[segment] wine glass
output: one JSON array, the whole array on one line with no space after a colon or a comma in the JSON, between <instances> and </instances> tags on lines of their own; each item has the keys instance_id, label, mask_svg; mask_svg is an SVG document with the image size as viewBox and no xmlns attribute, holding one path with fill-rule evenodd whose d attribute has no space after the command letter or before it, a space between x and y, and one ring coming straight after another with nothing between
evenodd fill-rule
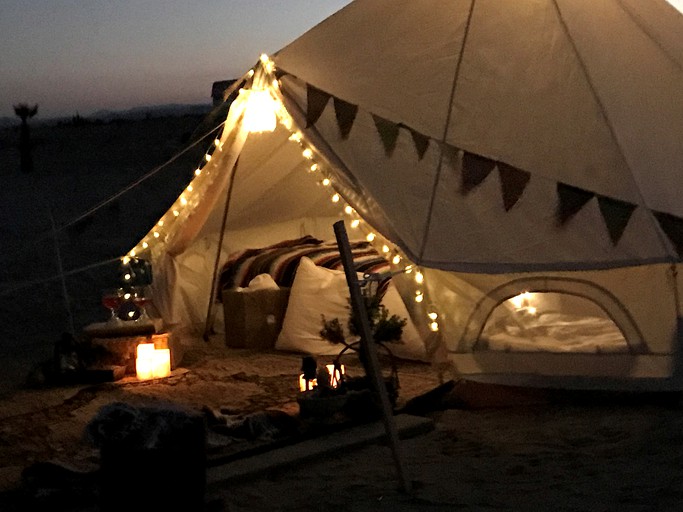
<instances>
[{"instance_id":1,"label":"wine glass","mask_svg":"<svg viewBox=\"0 0 683 512\"><path fill-rule=\"evenodd\" d=\"M118 317L118 309L123 298L124 292L123 288L115 288L111 289L108 289L103 292L102 299L102 303L110 312L110 318L108 319L108 323L117 323L120 321Z\"/></svg>"},{"instance_id":2,"label":"wine glass","mask_svg":"<svg viewBox=\"0 0 683 512\"><path fill-rule=\"evenodd\" d=\"M145 306L151 301L151 297L149 295L144 286L136 286L131 289L132 299L133 303L140 309L140 319L147 320L148 318L147 312Z\"/></svg>"}]
</instances>

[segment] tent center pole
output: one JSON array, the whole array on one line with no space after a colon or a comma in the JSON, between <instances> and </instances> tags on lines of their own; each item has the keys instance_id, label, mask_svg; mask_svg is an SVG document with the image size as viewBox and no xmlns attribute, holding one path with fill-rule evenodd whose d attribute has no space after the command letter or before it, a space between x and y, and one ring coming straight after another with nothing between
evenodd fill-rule
<instances>
[{"instance_id":1,"label":"tent center pole","mask_svg":"<svg viewBox=\"0 0 683 512\"><path fill-rule=\"evenodd\" d=\"M211 290L208 302L206 321L203 336L205 342L209 342L209 337L213 328L214 314L214 304L216 297L216 290L218 285L220 257L222 252L222 245L227 222L228 212L232 194L235 177L238 167L239 157L233 166L229 184L223 213L221 226L214 265Z\"/></svg>"}]
</instances>

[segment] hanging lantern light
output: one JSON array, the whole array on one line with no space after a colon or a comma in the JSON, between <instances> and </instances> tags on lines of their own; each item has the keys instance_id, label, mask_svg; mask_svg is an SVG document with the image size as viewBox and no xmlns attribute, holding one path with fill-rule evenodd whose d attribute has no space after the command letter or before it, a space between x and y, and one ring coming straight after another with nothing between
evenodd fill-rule
<instances>
[{"instance_id":1,"label":"hanging lantern light","mask_svg":"<svg viewBox=\"0 0 683 512\"><path fill-rule=\"evenodd\" d=\"M252 133L271 132L275 130L277 120L276 113L278 104L267 89L252 89L250 90L241 90L241 94L248 94L243 124L245 129Z\"/></svg>"}]
</instances>

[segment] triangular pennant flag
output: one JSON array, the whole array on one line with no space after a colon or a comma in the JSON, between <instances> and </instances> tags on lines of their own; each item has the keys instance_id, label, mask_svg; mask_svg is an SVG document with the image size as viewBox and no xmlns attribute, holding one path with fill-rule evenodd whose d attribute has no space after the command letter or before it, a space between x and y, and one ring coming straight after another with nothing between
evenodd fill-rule
<instances>
[{"instance_id":1,"label":"triangular pennant flag","mask_svg":"<svg viewBox=\"0 0 683 512\"><path fill-rule=\"evenodd\" d=\"M419 159L421 160L428 149L430 138L408 127L405 127L410 131Z\"/></svg>"},{"instance_id":2,"label":"triangular pennant flag","mask_svg":"<svg viewBox=\"0 0 683 512\"><path fill-rule=\"evenodd\" d=\"M324 110L328 102L331 95L308 84L307 85L307 99L306 128L310 127L315 124Z\"/></svg>"},{"instance_id":3,"label":"triangular pennant flag","mask_svg":"<svg viewBox=\"0 0 683 512\"><path fill-rule=\"evenodd\" d=\"M279 68L276 68L274 72L274 75L277 80L279 80L284 76L289 74L289 73Z\"/></svg>"},{"instance_id":4,"label":"triangular pennant flag","mask_svg":"<svg viewBox=\"0 0 683 512\"><path fill-rule=\"evenodd\" d=\"M616 245L619 241L629 221L632 214L637 205L608 197L598 195L598 204L613 244Z\"/></svg>"},{"instance_id":5,"label":"triangular pennant flag","mask_svg":"<svg viewBox=\"0 0 683 512\"><path fill-rule=\"evenodd\" d=\"M557 183L557 191L559 200L557 214L558 222L562 225L574 215L591 199L596 195L594 193L580 188L561 183Z\"/></svg>"},{"instance_id":6,"label":"triangular pennant flag","mask_svg":"<svg viewBox=\"0 0 683 512\"><path fill-rule=\"evenodd\" d=\"M387 120L373 114L373 117L376 128L382 140L387 156L391 156L396 144L399 132L399 125Z\"/></svg>"},{"instance_id":7,"label":"triangular pennant flag","mask_svg":"<svg viewBox=\"0 0 683 512\"><path fill-rule=\"evenodd\" d=\"M335 97L333 99L336 118L342 139L347 139L348 137L354 122L358 111L358 106L344 101Z\"/></svg>"},{"instance_id":8,"label":"triangular pennant flag","mask_svg":"<svg viewBox=\"0 0 683 512\"><path fill-rule=\"evenodd\" d=\"M462 191L465 195L478 185L482 183L494 168L497 163L493 160L489 159L476 154L465 151L463 156L462 173Z\"/></svg>"},{"instance_id":9,"label":"triangular pennant flag","mask_svg":"<svg viewBox=\"0 0 683 512\"><path fill-rule=\"evenodd\" d=\"M674 246L678 253L679 257L683 258L683 218L678 217L667 213L662 212L652 211L661 228Z\"/></svg>"},{"instance_id":10,"label":"triangular pennant flag","mask_svg":"<svg viewBox=\"0 0 683 512\"><path fill-rule=\"evenodd\" d=\"M442 155L442 159L446 161L446 165L454 169L458 168L458 154L460 150L457 148L444 143L439 143Z\"/></svg>"},{"instance_id":11,"label":"triangular pennant flag","mask_svg":"<svg viewBox=\"0 0 683 512\"><path fill-rule=\"evenodd\" d=\"M523 193L530 179L530 173L498 161L497 165L500 177L502 194L505 210L508 211L515 205Z\"/></svg>"}]
</instances>

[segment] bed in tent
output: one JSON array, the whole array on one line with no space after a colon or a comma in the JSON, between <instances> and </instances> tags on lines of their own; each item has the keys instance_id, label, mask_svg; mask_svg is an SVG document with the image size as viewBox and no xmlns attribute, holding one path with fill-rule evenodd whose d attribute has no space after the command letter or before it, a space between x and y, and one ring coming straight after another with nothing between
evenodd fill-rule
<instances>
[{"instance_id":1,"label":"bed in tent","mask_svg":"<svg viewBox=\"0 0 683 512\"><path fill-rule=\"evenodd\" d=\"M235 84L241 89L216 140L190 186L145 238L126 257L149 257L155 267L154 299L166 323L174 329L201 332L213 307L217 272L232 254L306 236L333 241L332 224L342 217L353 240L368 240L387 261L395 284L428 355L441 372L506 382L625 383L680 388L677 358L682 341L681 260L683 253L683 52L683 17L664 0L421 0L364 0L351 3L270 57L265 57ZM258 101L276 109L277 121L272 131L249 128Z\"/></svg>"}]
</instances>

